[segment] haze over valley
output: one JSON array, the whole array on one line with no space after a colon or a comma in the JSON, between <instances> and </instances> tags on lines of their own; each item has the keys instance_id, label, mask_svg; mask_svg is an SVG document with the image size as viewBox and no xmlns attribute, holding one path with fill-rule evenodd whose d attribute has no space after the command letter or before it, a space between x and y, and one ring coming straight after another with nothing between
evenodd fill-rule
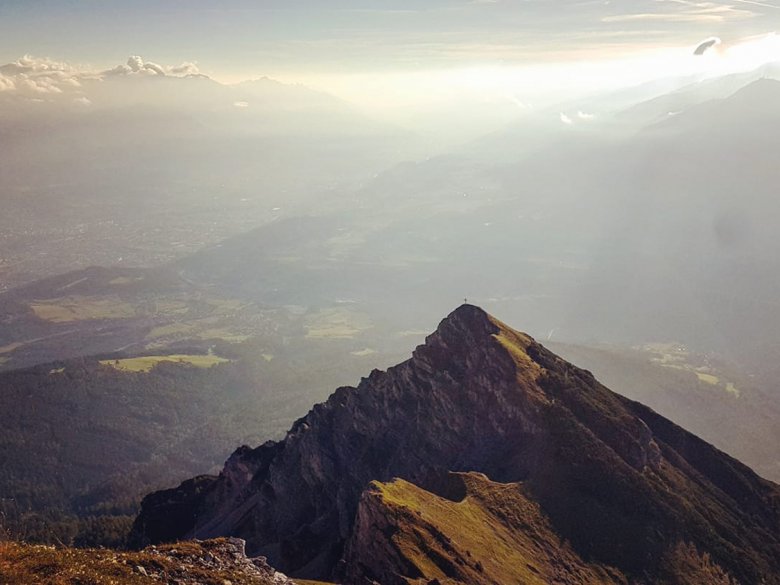
<instances>
[{"instance_id":1,"label":"haze over valley","mask_svg":"<svg viewBox=\"0 0 780 585\"><path fill-rule=\"evenodd\" d=\"M247 560L234 583L263 583L276 568L299 578L344 583L503 583L519 564L526 582L757 583L778 568L777 484L780 479L780 253L780 165L780 6L770 2L633 1L624 3L534 2L314 3L141 3L135 7L50 1L39 15L20 1L0 4L0 349L0 539L81 547L143 547L179 539L242 538L193 544L193 552L154 548L123 559L138 582L184 556L210 575L231 579L229 559L262 553L274 568ZM36 571L24 558L68 569L70 561L22 544L0 549L0 570ZM502 565L458 532L465 500L482 523L469 529L513 558ZM585 493L595 468L615 481L615 502ZM580 504L602 511L596 537L579 533ZM102 576L107 558L68 552ZM467 410L481 391L493 401L480 414ZM412 454L407 466L390 447L406 441ZM647 548L609 547L620 534ZM644 509L627 505L640 492ZM511 446L501 464L500 441Z\"/></svg>"}]
</instances>

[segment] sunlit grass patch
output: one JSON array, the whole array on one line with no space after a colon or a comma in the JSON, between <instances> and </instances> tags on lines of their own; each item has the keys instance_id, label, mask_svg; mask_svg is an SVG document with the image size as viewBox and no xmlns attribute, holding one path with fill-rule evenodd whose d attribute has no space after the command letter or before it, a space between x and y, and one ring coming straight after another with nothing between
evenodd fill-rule
<instances>
[{"instance_id":1,"label":"sunlit grass patch","mask_svg":"<svg viewBox=\"0 0 780 585\"><path fill-rule=\"evenodd\" d=\"M166 362L170 362L190 365L201 368L209 368L218 364L232 361L215 355L193 355L175 354L173 355L143 356L139 357L113 360L101 360L100 363L114 368L121 371L132 372L148 372L159 363Z\"/></svg>"},{"instance_id":2,"label":"sunlit grass patch","mask_svg":"<svg viewBox=\"0 0 780 585\"><path fill-rule=\"evenodd\" d=\"M720 379L716 376L708 373L696 372L697 377L701 382L715 386L720 385Z\"/></svg>"}]
</instances>

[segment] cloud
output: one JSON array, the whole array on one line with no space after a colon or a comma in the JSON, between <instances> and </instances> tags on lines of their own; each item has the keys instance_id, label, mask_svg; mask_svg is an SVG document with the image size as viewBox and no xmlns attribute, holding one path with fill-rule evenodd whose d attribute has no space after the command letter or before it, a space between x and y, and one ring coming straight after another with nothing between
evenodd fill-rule
<instances>
[{"instance_id":1,"label":"cloud","mask_svg":"<svg viewBox=\"0 0 780 585\"><path fill-rule=\"evenodd\" d=\"M143 66L145 70L150 71L158 75L164 76L166 73L164 69L159 65L155 63L151 62L146 62Z\"/></svg>"},{"instance_id":2,"label":"cloud","mask_svg":"<svg viewBox=\"0 0 780 585\"><path fill-rule=\"evenodd\" d=\"M1 74L0 75L0 92L6 91L10 91L15 89L15 84L14 80Z\"/></svg>"},{"instance_id":3,"label":"cloud","mask_svg":"<svg viewBox=\"0 0 780 585\"><path fill-rule=\"evenodd\" d=\"M733 4L725 4L714 2L701 2L689 0L656 0L659 10L633 13L629 13L606 16L600 20L605 23L655 22L684 23L721 23L734 20L742 20L756 17L757 13L747 8L740 8ZM760 6L760 4L752 2L740 2L740 4Z\"/></svg>"},{"instance_id":4,"label":"cloud","mask_svg":"<svg viewBox=\"0 0 780 585\"><path fill-rule=\"evenodd\" d=\"M185 62L179 65L169 68L169 74L177 76L200 75L199 66L194 62Z\"/></svg>"},{"instance_id":5,"label":"cloud","mask_svg":"<svg viewBox=\"0 0 780 585\"><path fill-rule=\"evenodd\" d=\"M16 88L20 90L25 90L30 93L35 94L59 94L63 93L63 89L57 85L56 81L49 78L41 77L36 78L23 78L16 83Z\"/></svg>"},{"instance_id":6,"label":"cloud","mask_svg":"<svg viewBox=\"0 0 780 585\"><path fill-rule=\"evenodd\" d=\"M237 108L247 108L249 107L249 103L245 101L237 101L232 105Z\"/></svg>"},{"instance_id":7,"label":"cloud","mask_svg":"<svg viewBox=\"0 0 780 585\"><path fill-rule=\"evenodd\" d=\"M578 111L577 115L578 119L585 121L590 121L594 120L596 116L594 114L586 113L582 111Z\"/></svg>"},{"instance_id":8,"label":"cloud","mask_svg":"<svg viewBox=\"0 0 780 585\"><path fill-rule=\"evenodd\" d=\"M132 71L137 73L142 71L144 68L144 63L143 59L139 56L132 56L128 58L127 65L130 69Z\"/></svg>"},{"instance_id":9,"label":"cloud","mask_svg":"<svg viewBox=\"0 0 780 585\"><path fill-rule=\"evenodd\" d=\"M200 74L197 65L191 61L174 66L166 66L146 60L139 56L131 56L126 63L105 71L97 71L90 68L57 61L47 58L41 58L25 55L17 60L0 66L0 92L13 92L31 98L41 99L47 96L52 97L65 94L73 96L73 102L85 104L88 99L84 94L83 83L89 81L98 81L114 76L162 76L183 77Z\"/></svg>"},{"instance_id":10,"label":"cloud","mask_svg":"<svg viewBox=\"0 0 780 585\"><path fill-rule=\"evenodd\" d=\"M193 62L185 62L176 66L164 66L150 61L146 61L141 57L136 55L128 58L126 64L117 66L101 73L104 76L129 75L152 75L182 77L200 74L197 64Z\"/></svg>"},{"instance_id":11,"label":"cloud","mask_svg":"<svg viewBox=\"0 0 780 585\"><path fill-rule=\"evenodd\" d=\"M766 2L764 2L757 0L732 0L741 4L742 4L775 9L780 9L780 6Z\"/></svg>"},{"instance_id":12,"label":"cloud","mask_svg":"<svg viewBox=\"0 0 780 585\"><path fill-rule=\"evenodd\" d=\"M560 120L563 124L568 125L573 125L574 122L571 117L570 117L566 114L562 112L560 114Z\"/></svg>"},{"instance_id":13,"label":"cloud","mask_svg":"<svg viewBox=\"0 0 780 585\"><path fill-rule=\"evenodd\" d=\"M16 61L0 66L0 91L14 91L31 95L54 94L59 94L65 91L77 89L81 86L80 73L70 65L48 59L36 58L26 55Z\"/></svg>"}]
</instances>

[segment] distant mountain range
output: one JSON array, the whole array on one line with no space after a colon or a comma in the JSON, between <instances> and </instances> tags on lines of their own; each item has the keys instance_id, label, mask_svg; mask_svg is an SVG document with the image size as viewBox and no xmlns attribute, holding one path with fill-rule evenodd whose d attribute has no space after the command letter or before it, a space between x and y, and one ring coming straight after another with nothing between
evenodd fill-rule
<instances>
[{"instance_id":1,"label":"distant mountain range","mask_svg":"<svg viewBox=\"0 0 780 585\"><path fill-rule=\"evenodd\" d=\"M174 489L148 495L133 530L137 544L224 535L245 537L250 552L266 555L272 565L292 575L350 583L492 583L521 578L527 583L777 583L780 572L780 488L642 405L616 395L597 382L590 373L572 366L523 334L513 330L475 306L463 305L446 318L409 360L386 371L374 371L355 388L343 387L294 424L284 440L235 451L219 476L199 476Z\"/></svg>"}]
</instances>

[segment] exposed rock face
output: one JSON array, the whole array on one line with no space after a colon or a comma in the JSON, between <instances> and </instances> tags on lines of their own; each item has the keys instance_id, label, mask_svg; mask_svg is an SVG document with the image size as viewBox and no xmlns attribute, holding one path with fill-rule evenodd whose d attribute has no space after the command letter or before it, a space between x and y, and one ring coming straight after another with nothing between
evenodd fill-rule
<instances>
[{"instance_id":1,"label":"exposed rock face","mask_svg":"<svg viewBox=\"0 0 780 585\"><path fill-rule=\"evenodd\" d=\"M355 579L367 573L353 570L361 560L353 545L345 558L345 545L366 520L357 513L361 495L372 481L386 482L397 477L436 494L447 471L477 471L497 482L520 482L560 540L569 542L576 556L633 578L653 579L674 543L691 543L744 583L777 583L780 572L780 490L749 469L637 403L624 399L601 386L589 373L568 364L525 335L511 330L478 308L466 304L448 316L409 360L385 372L374 371L355 388L341 388L292 427L284 441L235 452L218 478L199 478L198 490L189 484L146 497L134 530L137 542L230 535L246 538L250 552L265 555L273 565L294 576L326 578L338 572ZM406 577L409 567L401 560L392 570Z\"/></svg>"}]
</instances>

